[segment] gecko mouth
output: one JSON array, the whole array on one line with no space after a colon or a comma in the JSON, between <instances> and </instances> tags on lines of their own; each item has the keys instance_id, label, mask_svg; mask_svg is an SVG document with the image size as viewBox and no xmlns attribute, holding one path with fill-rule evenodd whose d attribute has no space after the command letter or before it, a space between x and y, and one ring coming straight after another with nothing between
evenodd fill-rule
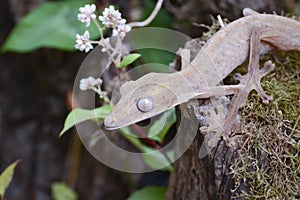
<instances>
[{"instance_id":1,"label":"gecko mouth","mask_svg":"<svg viewBox=\"0 0 300 200\"><path fill-rule=\"evenodd\" d=\"M125 124L125 125L116 124L112 118L113 117L109 116L104 119L104 126L106 130L114 130L127 126L129 126ZM140 121L136 122L135 124L139 126L147 126L151 123L151 119L150 118Z\"/></svg>"},{"instance_id":2,"label":"gecko mouth","mask_svg":"<svg viewBox=\"0 0 300 200\"><path fill-rule=\"evenodd\" d=\"M110 130L114 130L119 128L121 127L116 124L115 123L112 117L111 116L107 116L104 120L104 125L105 129Z\"/></svg>"},{"instance_id":3,"label":"gecko mouth","mask_svg":"<svg viewBox=\"0 0 300 200\"><path fill-rule=\"evenodd\" d=\"M117 126L113 127L115 126L108 127L110 126L106 126L104 125L106 130L110 130L108 131L113 130L115 130L119 128L121 128Z\"/></svg>"},{"instance_id":4,"label":"gecko mouth","mask_svg":"<svg viewBox=\"0 0 300 200\"><path fill-rule=\"evenodd\" d=\"M110 115L105 118L103 124L104 122L104 126L106 130L114 130L125 127L126 126L131 125L127 123L122 123L123 120L117 120L113 117Z\"/></svg>"}]
</instances>

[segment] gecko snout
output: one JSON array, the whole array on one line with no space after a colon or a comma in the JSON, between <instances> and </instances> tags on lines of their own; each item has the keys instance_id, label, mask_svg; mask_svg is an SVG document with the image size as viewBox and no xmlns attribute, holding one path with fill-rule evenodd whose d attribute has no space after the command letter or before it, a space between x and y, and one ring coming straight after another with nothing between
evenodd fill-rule
<instances>
[{"instance_id":1,"label":"gecko snout","mask_svg":"<svg viewBox=\"0 0 300 200\"><path fill-rule=\"evenodd\" d=\"M104 119L104 125L107 130L113 130L117 128L116 123L115 125L115 120L112 119L114 118L110 115L108 116Z\"/></svg>"}]
</instances>

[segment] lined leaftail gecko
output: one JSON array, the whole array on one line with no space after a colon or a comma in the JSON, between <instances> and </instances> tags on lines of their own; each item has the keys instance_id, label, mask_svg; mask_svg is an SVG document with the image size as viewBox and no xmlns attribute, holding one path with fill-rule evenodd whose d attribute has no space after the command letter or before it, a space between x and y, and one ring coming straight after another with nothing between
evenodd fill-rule
<instances>
[{"instance_id":1,"label":"lined leaftail gecko","mask_svg":"<svg viewBox=\"0 0 300 200\"><path fill-rule=\"evenodd\" d=\"M155 73L149 73L134 81L125 82L120 88L121 98L115 106L110 114L104 121L104 126L109 130L120 128L152 117L173 107L188 101L194 98L206 98L212 96L235 94L230 107L223 124L223 131L226 135L230 131L239 108L244 105L248 95L251 90L255 89L266 104L273 97L266 95L260 84L260 79L274 69L274 65L269 61L265 63L263 68L259 70L259 56L266 53L275 47L284 50L296 50L300 51L300 22L282 16L267 14L260 14L247 8L243 10L245 16L223 27L209 39L209 40L200 50L193 61L181 71L169 74ZM248 73L243 76L240 75L236 76L240 83L236 85L218 85L219 83L248 58L249 58Z\"/></svg>"}]
</instances>

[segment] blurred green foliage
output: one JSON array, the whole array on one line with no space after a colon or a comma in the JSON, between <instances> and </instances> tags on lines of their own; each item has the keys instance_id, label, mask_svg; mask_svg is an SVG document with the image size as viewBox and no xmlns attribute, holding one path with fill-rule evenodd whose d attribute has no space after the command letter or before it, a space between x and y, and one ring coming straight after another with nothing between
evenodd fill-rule
<instances>
[{"instance_id":1,"label":"blurred green foliage","mask_svg":"<svg viewBox=\"0 0 300 200\"><path fill-rule=\"evenodd\" d=\"M77 194L66 184L65 183L57 182L59 183L54 183L51 188L51 191L53 200L77 200L78 198Z\"/></svg>"},{"instance_id":2,"label":"blurred green foliage","mask_svg":"<svg viewBox=\"0 0 300 200\"><path fill-rule=\"evenodd\" d=\"M125 138L131 142L134 146L142 152L146 163L154 169L160 169L160 166L168 166L164 169L168 170L172 170L169 162L163 154L158 150L153 147L150 147L143 143L139 138L132 134L132 130L128 127L123 128L119 130ZM89 120L102 120L110 113L112 108L111 105L104 105L106 106L99 107L92 110L87 110L78 108L71 111L68 115L65 121L63 130L59 133L61 137L64 133L77 124ZM167 111L156 121L152 125L148 134L149 139L157 141L160 143L162 143L167 133L171 127L176 121L175 109L174 108ZM166 152L171 161L173 157L173 151Z\"/></svg>"},{"instance_id":3,"label":"blurred green foliage","mask_svg":"<svg viewBox=\"0 0 300 200\"><path fill-rule=\"evenodd\" d=\"M134 54L130 54L124 57L121 62L119 66L116 67L120 69L125 67L129 65L139 58L141 55L142 54L132 53Z\"/></svg>"},{"instance_id":4,"label":"blurred green foliage","mask_svg":"<svg viewBox=\"0 0 300 200\"><path fill-rule=\"evenodd\" d=\"M166 192L167 192L167 188L165 187L159 187L150 186L146 187L133 193L127 200L165 200Z\"/></svg>"},{"instance_id":5,"label":"blurred green foliage","mask_svg":"<svg viewBox=\"0 0 300 200\"><path fill-rule=\"evenodd\" d=\"M175 56L175 54L174 53L165 51L160 49L144 48L145 49L140 49L136 51L141 54L142 58L145 63L159 63L167 65L174 60ZM155 27L172 28L173 20L174 20L172 16L164 9L162 8L158 13L158 14L154 19L148 26L149 27ZM141 21L145 19L150 15L153 10L155 6L156 1L150 0L143 0L144 10L143 15ZM132 41L135 42L137 41Z\"/></svg>"},{"instance_id":6,"label":"blurred green foliage","mask_svg":"<svg viewBox=\"0 0 300 200\"><path fill-rule=\"evenodd\" d=\"M77 20L78 8L87 3L92 3L88 0L67 0L65 1L43 2L36 8L25 16L23 18L13 29L9 36L4 43L2 47L3 52L9 51L23 53L29 52L42 47L46 47L58 49L66 51L75 51L74 44L75 46L76 33L81 34L86 30L86 26ZM94 25L89 27L91 38L94 39L99 37L99 33Z\"/></svg>"},{"instance_id":7,"label":"blurred green foliage","mask_svg":"<svg viewBox=\"0 0 300 200\"><path fill-rule=\"evenodd\" d=\"M9 185L13 177L15 168L19 162L19 160L16 161L6 168L0 175L0 198L4 200L5 198L5 192Z\"/></svg>"},{"instance_id":8,"label":"blurred green foliage","mask_svg":"<svg viewBox=\"0 0 300 200\"><path fill-rule=\"evenodd\" d=\"M99 119L103 119L111 112L112 106L110 105L104 105L106 106L99 107L92 110L88 110L79 108L73 109L68 115L65 121L63 130L60 132L59 136L62 136L64 133L77 124L83 122L87 120Z\"/></svg>"}]
</instances>

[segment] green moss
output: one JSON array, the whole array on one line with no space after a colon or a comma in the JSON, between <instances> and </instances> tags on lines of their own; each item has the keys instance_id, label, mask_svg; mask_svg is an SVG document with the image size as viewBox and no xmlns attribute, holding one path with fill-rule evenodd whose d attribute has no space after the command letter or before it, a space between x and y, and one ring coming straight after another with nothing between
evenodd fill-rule
<instances>
[{"instance_id":1,"label":"green moss","mask_svg":"<svg viewBox=\"0 0 300 200\"><path fill-rule=\"evenodd\" d=\"M262 80L262 85L266 92L273 95L273 100L268 104L262 104L257 92L250 92L246 106L241 110L242 122L241 129L234 134L241 136L241 148L239 156L231 167L233 176L235 183L235 187L233 191L235 198L258 199L296 199L300 194L300 95L300 52L294 51L288 52L278 52L278 59L282 61L289 57L287 62L283 64L274 61L276 65L276 69ZM269 57L264 60L269 60Z\"/></svg>"},{"instance_id":2,"label":"green moss","mask_svg":"<svg viewBox=\"0 0 300 200\"><path fill-rule=\"evenodd\" d=\"M241 129L233 134L240 139L241 148L238 151L238 157L230 167L235 185L232 191L233 199L300 199L300 96L300 51L278 51L274 59L272 56L266 56L261 62L261 67L265 61L272 60L276 65L275 70L262 79L262 86L267 94L273 95L273 100L268 104L263 104L258 94L254 91L249 94L246 106L242 108L240 112L241 118ZM213 19L213 25L210 27L204 25L200 25L208 28L208 31L202 36L201 40L206 41L221 27L217 19ZM246 62L234 71L232 75L236 73L246 74L248 62ZM231 75L223 81L227 84L237 83ZM299 17L289 16L290 17L299 20ZM226 24L229 21L225 20Z\"/></svg>"}]
</instances>

